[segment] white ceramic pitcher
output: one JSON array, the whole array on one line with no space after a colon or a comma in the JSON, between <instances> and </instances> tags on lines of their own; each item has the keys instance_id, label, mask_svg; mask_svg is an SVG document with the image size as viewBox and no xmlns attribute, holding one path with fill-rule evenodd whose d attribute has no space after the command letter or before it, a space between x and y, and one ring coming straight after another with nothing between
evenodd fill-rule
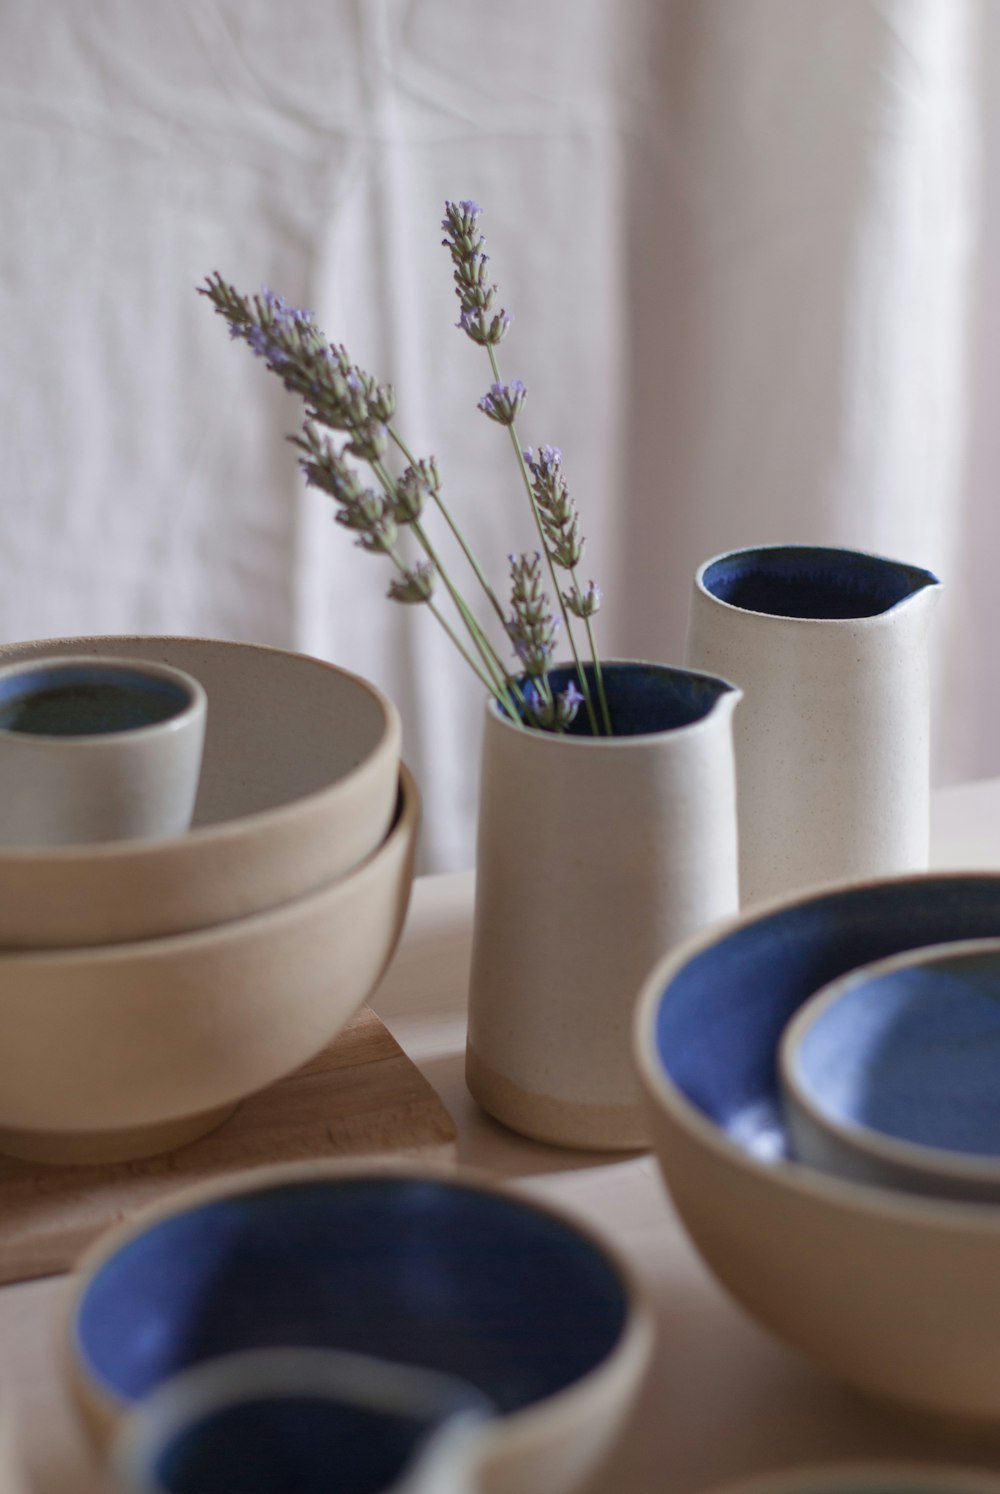
<instances>
[{"instance_id":1,"label":"white ceramic pitcher","mask_svg":"<svg viewBox=\"0 0 1000 1494\"><path fill-rule=\"evenodd\" d=\"M695 578L687 652L689 666L723 675L741 687L745 695L734 728L737 771L741 896L744 904L833 880L901 873L927 867L929 832L929 624L941 584L932 573L918 567L851 550L801 546L768 546L722 554L701 566Z\"/></svg>"},{"instance_id":2,"label":"white ceramic pitcher","mask_svg":"<svg viewBox=\"0 0 1000 1494\"><path fill-rule=\"evenodd\" d=\"M736 911L738 892L731 720L740 692L723 679L660 665L611 661L603 667L615 736L577 735L521 730L492 703L487 706L483 746L466 1075L469 1089L484 1109L517 1132L558 1144L601 1150L646 1146L647 1131L631 1057L630 1036L633 1001L652 964L680 940L711 920ZM573 675L564 666L548 675L558 691Z\"/></svg>"}]
</instances>

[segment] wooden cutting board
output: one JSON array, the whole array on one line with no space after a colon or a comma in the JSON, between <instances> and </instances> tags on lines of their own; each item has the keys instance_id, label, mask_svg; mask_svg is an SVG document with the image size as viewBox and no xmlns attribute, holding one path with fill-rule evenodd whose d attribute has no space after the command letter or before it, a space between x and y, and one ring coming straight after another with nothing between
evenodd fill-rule
<instances>
[{"instance_id":1,"label":"wooden cutting board","mask_svg":"<svg viewBox=\"0 0 1000 1494\"><path fill-rule=\"evenodd\" d=\"M70 1268L83 1248L105 1229L136 1209L191 1183L233 1171L281 1161L390 1154L453 1157L456 1129L442 1102L373 1011L365 1007L331 1045L303 1068L246 1102L215 1132L174 1152L134 1162L95 1166L51 1167L0 1157L0 1284L57 1274Z\"/></svg>"}]
</instances>

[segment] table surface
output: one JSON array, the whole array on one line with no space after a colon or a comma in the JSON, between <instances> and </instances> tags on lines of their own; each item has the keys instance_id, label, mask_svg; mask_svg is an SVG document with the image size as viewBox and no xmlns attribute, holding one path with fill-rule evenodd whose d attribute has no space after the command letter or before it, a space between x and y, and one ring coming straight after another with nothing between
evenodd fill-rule
<instances>
[{"instance_id":1,"label":"table surface","mask_svg":"<svg viewBox=\"0 0 1000 1494\"><path fill-rule=\"evenodd\" d=\"M965 1443L898 1416L841 1387L769 1337L728 1298L702 1265L678 1223L651 1155L619 1157L561 1150L524 1140L489 1120L470 1099L464 1085L465 1000L471 936L472 874L418 878L400 951L372 1004L442 1097L457 1123L459 1161L497 1174L590 1220L622 1247L651 1288L659 1319L659 1346L649 1378L625 1434L591 1494L685 1494L745 1475L808 1463L873 1457L950 1462L1000 1470L1000 1444ZM0 1367L5 1375L31 1494L97 1494L103 1487L56 1372L56 1311L67 1278L53 1278L0 1288ZM939 790L932 799L932 863L936 868L1000 868L1000 779Z\"/></svg>"}]
</instances>

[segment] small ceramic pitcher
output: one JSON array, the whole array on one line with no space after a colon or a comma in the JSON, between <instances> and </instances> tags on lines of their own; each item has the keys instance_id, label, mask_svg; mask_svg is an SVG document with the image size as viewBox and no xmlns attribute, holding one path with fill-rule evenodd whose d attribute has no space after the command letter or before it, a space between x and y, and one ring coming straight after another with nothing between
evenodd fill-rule
<instances>
[{"instance_id":1,"label":"small ceramic pitcher","mask_svg":"<svg viewBox=\"0 0 1000 1494\"><path fill-rule=\"evenodd\" d=\"M126 1421L113 1449L114 1488L122 1494L278 1494L294 1488L304 1494L324 1494L333 1489L365 1489L387 1494L478 1494L478 1459L495 1409L471 1384L431 1370L346 1351L288 1347L245 1351L204 1361L161 1384Z\"/></svg>"},{"instance_id":2,"label":"small ceramic pitcher","mask_svg":"<svg viewBox=\"0 0 1000 1494\"><path fill-rule=\"evenodd\" d=\"M741 894L745 904L833 880L888 875L927 868L929 843L929 622L940 587L935 575L918 567L850 550L799 546L774 546L731 552L704 563L695 578L687 653L689 666L721 673L741 687L745 696L734 729L737 768Z\"/></svg>"},{"instance_id":3,"label":"small ceramic pitcher","mask_svg":"<svg viewBox=\"0 0 1000 1494\"><path fill-rule=\"evenodd\" d=\"M469 1089L485 1110L516 1131L552 1143L596 1150L645 1147L647 1131L629 1049L633 999L654 962L672 946L707 922L736 910L738 894L731 718L741 692L720 678L659 665L611 661L603 667L615 736L590 737L581 718L565 736L523 729L489 703L483 743L466 1075ZM558 691L574 674L564 666L548 676Z\"/></svg>"}]
</instances>

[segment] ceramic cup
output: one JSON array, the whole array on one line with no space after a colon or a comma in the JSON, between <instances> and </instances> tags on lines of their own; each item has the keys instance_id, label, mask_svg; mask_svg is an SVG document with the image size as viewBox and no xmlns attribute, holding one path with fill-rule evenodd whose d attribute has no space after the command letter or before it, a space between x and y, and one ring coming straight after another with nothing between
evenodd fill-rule
<instances>
[{"instance_id":1,"label":"ceramic cup","mask_svg":"<svg viewBox=\"0 0 1000 1494\"><path fill-rule=\"evenodd\" d=\"M189 827L198 786L207 711L206 693L196 679L172 666L130 659L81 655L42 657L0 668L0 845L60 845L172 836Z\"/></svg>"}]
</instances>

